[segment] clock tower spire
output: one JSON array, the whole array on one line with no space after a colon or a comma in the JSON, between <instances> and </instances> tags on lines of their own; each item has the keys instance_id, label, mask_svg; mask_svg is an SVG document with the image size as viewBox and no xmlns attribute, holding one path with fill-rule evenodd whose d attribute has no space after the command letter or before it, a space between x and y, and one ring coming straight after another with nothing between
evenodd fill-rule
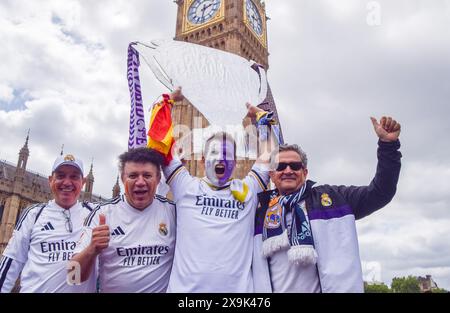
<instances>
[{"instance_id":1,"label":"clock tower spire","mask_svg":"<svg viewBox=\"0 0 450 313\"><path fill-rule=\"evenodd\" d=\"M263 65L266 70L268 69L268 58L267 29L266 25L267 19L265 12L265 4L259 0L177 0L178 8L176 32L175 40L195 43L233 53Z\"/></svg>"},{"instance_id":2,"label":"clock tower spire","mask_svg":"<svg viewBox=\"0 0 450 313\"><path fill-rule=\"evenodd\" d=\"M262 65L267 72L269 66L268 57L267 20L264 1L260 0L176 0L175 2L178 6L175 40L189 42L233 53ZM197 109L185 99L182 103L178 103L174 106L173 119L175 125L179 124L189 127L190 130L207 127L209 123ZM201 163L193 158L193 153L191 159L186 161L185 166L193 176L204 176L204 169ZM239 160L235 172L235 177L242 178L248 173L253 163L252 159ZM269 86L267 97L263 103L258 106L264 109L274 111L274 116L278 120L277 109ZM191 152L194 150L191 142Z\"/></svg>"}]
</instances>

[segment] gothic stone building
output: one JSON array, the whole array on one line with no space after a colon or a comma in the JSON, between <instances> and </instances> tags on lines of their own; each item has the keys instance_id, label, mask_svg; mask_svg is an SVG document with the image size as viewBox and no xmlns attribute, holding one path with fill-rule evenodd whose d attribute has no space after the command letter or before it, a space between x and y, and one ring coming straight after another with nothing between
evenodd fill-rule
<instances>
[{"instance_id":1,"label":"gothic stone building","mask_svg":"<svg viewBox=\"0 0 450 313\"><path fill-rule=\"evenodd\" d=\"M46 202L53 198L52 196L48 181L48 175L43 175L26 169L29 156L29 150L28 145L29 137L27 136L24 146L20 149L17 165L14 165L6 161L0 161L0 254L3 252L11 236L16 223L22 211L27 207L33 204ZM101 196L93 194L93 188L94 180L92 163L91 165L85 186L80 196L81 201L98 202L102 200ZM117 181L113 189L113 196L120 194L120 188Z\"/></svg>"}]
</instances>

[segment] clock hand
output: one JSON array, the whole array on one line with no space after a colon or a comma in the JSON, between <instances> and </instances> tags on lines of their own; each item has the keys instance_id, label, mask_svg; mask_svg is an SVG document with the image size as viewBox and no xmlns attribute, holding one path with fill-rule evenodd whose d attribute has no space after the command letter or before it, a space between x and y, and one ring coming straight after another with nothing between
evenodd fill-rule
<instances>
[{"instance_id":1,"label":"clock hand","mask_svg":"<svg viewBox=\"0 0 450 313\"><path fill-rule=\"evenodd\" d=\"M212 3L208 4L209 5L205 4L204 5L202 9L201 8L202 14L202 15L201 19L204 20L204 17L206 9L210 7L210 6L214 4Z\"/></svg>"},{"instance_id":2,"label":"clock hand","mask_svg":"<svg viewBox=\"0 0 450 313\"><path fill-rule=\"evenodd\" d=\"M206 7L206 4L204 4L202 10L201 8L202 13L201 15L201 19L203 22Z\"/></svg>"},{"instance_id":3,"label":"clock hand","mask_svg":"<svg viewBox=\"0 0 450 313\"><path fill-rule=\"evenodd\" d=\"M213 3L211 3L207 5L206 4L204 5L202 10L204 14L204 12L205 10L210 7Z\"/></svg>"},{"instance_id":4,"label":"clock hand","mask_svg":"<svg viewBox=\"0 0 450 313\"><path fill-rule=\"evenodd\" d=\"M204 19L205 9L205 5L202 10L202 14L201 19L203 20Z\"/></svg>"}]
</instances>

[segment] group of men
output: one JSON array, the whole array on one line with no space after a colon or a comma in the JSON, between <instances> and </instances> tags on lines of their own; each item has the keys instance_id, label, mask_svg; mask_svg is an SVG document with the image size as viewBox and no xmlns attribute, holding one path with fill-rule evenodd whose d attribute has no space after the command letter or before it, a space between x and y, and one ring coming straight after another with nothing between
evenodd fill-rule
<instances>
[{"instance_id":1,"label":"group of men","mask_svg":"<svg viewBox=\"0 0 450 313\"><path fill-rule=\"evenodd\" d=\"M125 190L123 195L101 204L82 203L78 199L84 181L82 161L71 155L61 156L55 161L48 181L55 199L43 204L38 204L24 210L0 261L0 292L10 292L19 276L22 292L318 292L364 292L355 221L372 213L389 203L395 194L400 170L400 125L390 117L384 117L379 121L371 118L378 139L378 163L375 176L367 187L319 185L307 179L308 161L306 154L296 145L285 144L273 149L269 159L259 158L244 179L232 179L236 164L236 143L230 135L223 132L217 133L206 140L203 159L206 174L204 178L192 177L177 157L166 164L161 154L148 148L139 148L128 151L119 156L119 170ZM162 170L173 195L173 202L156 193ZM248 105L249 116L261 118L265 112L254 106ZM179 89L171 94L173 101L180 101L183 97ZM266 190L270 179L277 189Z\"/></svg>"}]
</instances>

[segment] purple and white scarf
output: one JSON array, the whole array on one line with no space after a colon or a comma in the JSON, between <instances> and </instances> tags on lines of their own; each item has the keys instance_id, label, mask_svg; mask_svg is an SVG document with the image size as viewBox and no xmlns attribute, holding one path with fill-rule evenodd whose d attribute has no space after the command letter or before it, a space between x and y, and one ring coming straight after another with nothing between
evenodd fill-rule
<instances>
[{"instance_id":1,"label":"purple and white scarf","mask_svg":"<svg viewBox=\"0 0 450 313\"><path fill-rule=\"evenodd\" d=\"M147 146L147 134L145 124L144 112L142 100L142 95L139 74L139 69L140 63L138 51L133 47L137 43L130 43L128 48L127 71L127 77L131 101L130 116L129 133L128 148L129 150L140 147Z\"/></svg>"}]
</instances>

